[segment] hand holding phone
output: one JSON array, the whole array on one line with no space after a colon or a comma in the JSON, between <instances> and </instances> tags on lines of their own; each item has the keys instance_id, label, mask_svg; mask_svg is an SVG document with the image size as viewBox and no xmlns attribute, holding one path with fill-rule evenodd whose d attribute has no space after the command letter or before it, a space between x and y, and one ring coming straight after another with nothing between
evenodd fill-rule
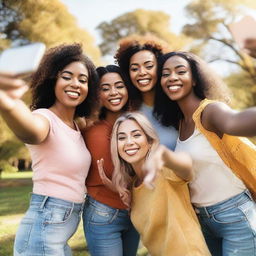
<instances>
[{"instance_id":1,"label":"hand holding phone","mask_svg":"<svg viewBox=\"0 0 256 256\"><path fill-rule=\"evenodd\" d=\"M10 48L6 50L4 50L0 56L0 73L11 74L21 75L28 74L34 72L37 68L44 53L46 48L44 44L42 43L34 43L32 44L31 44L14 48Z\"/></svg>"}]
</instances>

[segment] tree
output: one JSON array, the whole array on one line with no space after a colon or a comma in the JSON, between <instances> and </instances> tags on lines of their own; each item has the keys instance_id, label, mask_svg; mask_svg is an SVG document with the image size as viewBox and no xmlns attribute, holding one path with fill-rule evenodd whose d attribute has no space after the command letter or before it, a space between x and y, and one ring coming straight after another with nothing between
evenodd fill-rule
<instances>
[{"instance_id":1,"label":"tree","mask_svg":"<svg viewBox=\"0 0 256 256\"><path fill-rule=\"evenodd\" d=\"M5 37L10 40L12 40L11 35L15 30L17 34L15 39L16 41L20 39L26 39L31 42L38 41L45 43L47 47L51 47L61 43L69 43L76 42L83 43L85 51L95 62L100 63L100 51L98 47L94 45L94 39L87 31L78 27L76 20L68 11L65 5L58 0L39 0L35 1L31 0L25 0L21 1L13 0L3 0L1 7L2 12L8 12L16 15L17 18L13 18L6 27L5 31ZM12 29L8 29L9 26Z\"/></svg>"},{"instance_id":2,"label":"tree","mask_svg":"<svg viewBox=\"0 0 256 256\"><path fill-rule=\"evenodd\" d=\"M126 13L116 18L109 22L102 22L97 28L100 32L103 42L99 45L103 55L109 54L113 54L116 48L118 42L121 38L126 37L133 34L144 35L150 33L156 36L165 41L169 44L171 48L176 49L181 49L185 45L186 41L186 36L178 36L170 31L170 19L169 15L161 11L153 11L140 9L134 10L136 11Z\"/></svg>"},{"instance_id":3,"label":"tree","mask_svg":"<svg viewBox=\"0 0 256 256\"><path fill-rule=\"evenodd\" d=\"M255 0L244 0L242 5L240 0L228 0L230 1L222 0L195 0L186 6L186 11L192 20L192 24L188 24L183 27L183 33L186 35L196 39L195 43L192 50L203 52L204 57L209 62L222 60L236 65L242 69L247 75L251 81L250 84L252 84L251 91L253 93L254 105L256 102L256 71L255 60L239 49L232 37L228 27L228 24L232 23L244 14L248 8L256 9L256 4Z\"/></svg>"}]
</instances>

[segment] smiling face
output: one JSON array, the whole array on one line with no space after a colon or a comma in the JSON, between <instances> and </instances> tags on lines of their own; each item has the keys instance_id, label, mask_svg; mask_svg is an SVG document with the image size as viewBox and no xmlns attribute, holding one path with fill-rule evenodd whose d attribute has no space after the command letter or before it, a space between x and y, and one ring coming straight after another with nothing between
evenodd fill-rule
<instances>
[{"instance_id":1,"label":"smiling face","mask_svg":"<svg viewBox=\"0 0 256 256\"><path fill-rule=\"evenodd\" d=\"M146 92L151 91L156 84L157 80L157 63L156 56L151 51L145 50L141 50L133 55L130 60L129 72L130 78L134 86L140 90L142 92Z\"/></svg>"},{"instance_id":2,"label":"smiling face","mask_svg":"<svg viewBox=\"0 0 256 256\"><path fill-rule=\"evenodd\" d=\"M149 150L151 146L149 142L145 133L137 122L133 120L124 120L120 125L117 131L117 144L118 152L121 158L128 163L132 165L134 169L139 168L141 168L144 162Z\"/></svg>"},{"instance_id":3,"label":"smiling face","mask_svg":"<svg viewBox=\"0 0 256 256\"><path fill-rule=\"evenodd\" d=\"M74 108L80 104L86 99L88 92L88 71L84 64L80 62L73 62L68 65L61 71L60 71L56 82L55 89L55 93L56 99L54 105L62 105L66 107L72 107Z\"/></svg>"},{"instance_id":4,"label":"smiling face","mask_svg":"<svg viewBox=\"0 0 256 256\"><path fill-rule=\"evenodd\" d=\"M190 95L194 95L193 86L193 82L191 69L189 63L183 58L177 55L170 57L165 63L162 70L161 77L161 85L164 91L169 98L174 101L178 101L183 99L189 96Z\"/></svg>"},{"instance_id":5,"label":"smiling face","mask_svg":"<svg viewBox=\"0 0 256 256\"><path fill-rule=\"evenodd\" d=\"M121 110L125 105L127 103L128 97L128 92L126 87L121 77L118 73L110 72L112 73L107 73L101 77L100 82L100 99L103 106L108 110L113 112L117 112Z\"/></svg>"}]
</instances>

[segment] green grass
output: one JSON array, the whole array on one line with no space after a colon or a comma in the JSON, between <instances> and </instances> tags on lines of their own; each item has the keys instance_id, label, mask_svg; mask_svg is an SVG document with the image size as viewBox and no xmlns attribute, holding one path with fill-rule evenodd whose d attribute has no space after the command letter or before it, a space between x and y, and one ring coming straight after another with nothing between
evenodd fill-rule
<instances>
[{"instance_id":1,"label":"green grass","mask_svg":"<svg viewBox=\"0 0 256 256\"><path fill-rule=\"evenodd\" d=\"M16 172L10 173L6 172L2 172L2 178L3 180L10 179L23 179L32 178L32 173L33 175L32 171L25 171L23 172Z\"/></svg>"},{"instance_id":2,"label":"green grass","mask_svg":"<svg viewBox=\"0 0 256 256\"><path fill-rule=\"evenodd\" d=\"M25 212L28 207L30 195L30 193L32 190L32 183L31 179L32 175L32 172L20 172L16 173L2 173L2 180L0 180L0 245L0 256L12 256L14 237L19 223ZM71 247L73 252L73 256L89 256L84 237L82 225L81 221L78 229L72 238L70 239L69 244ZM147 253L144 247L143 247L138 250L138 256L146 256Z\"/></svg>"}]
</instances>

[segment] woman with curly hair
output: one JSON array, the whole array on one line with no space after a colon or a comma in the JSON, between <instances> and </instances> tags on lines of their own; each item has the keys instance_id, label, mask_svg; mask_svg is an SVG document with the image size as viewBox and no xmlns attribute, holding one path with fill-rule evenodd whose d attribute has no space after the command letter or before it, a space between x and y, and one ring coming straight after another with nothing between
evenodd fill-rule
<instances>
[{"instance_id":1,"label":"woman with curly hair","mask_svg":"<svg viewBox=\"0 0 256 256\"><path fill-rule=\"evenodd\" d=\"M199 218L205 238L212 255L217 256L237 255L242 256L256 256L256 204L252 197L256 195L256 175L255 171L256 161L256 155L255 146L246 139L237 136L256 136L256 108L250 108L240 112L234 110L219 100L227 98L224 89L224 84L205 62L193 54L184 52L170 52L162 57L160 69L161 73L161 86L157 87L157 94L155 106L155 112L162 124L167 126L172 125L179 128L179 136L175 151L181 151L189 153L193 160L193 168L195 172L195 177L189 184L192 203Z\"/></svg>"},{"instance_id":2,"label":"woman with curly hair","mask_svg":"<svg viewBox=\"0 0 256 256\"><path fill-rule=\"evenodd\" d=\"M126 205L122 201L118 193L107 186L101 179L98 169L98 165L103 165L103 160L105 170L108 177L112 177L114 167L111 159L110 148L110 138L114 122L120 115L129 109L128 92L125 79L119 67L115 65L109 65L105 67L98 67L97 71L99 78L98 91L99 99L101 103L101 107L99 115L99 120L92 126L82 132L87 146L92 156L92 162L86 182L87 194L83 212L83 217L84 231L89 251L92 256L136 256L139 240L139 236L131 222L129 212Z\"/></svg>"},{"instance_id":3,"label":"woman with curly hair","mask_svg":"<svg viewBox=\"0 0 256 256\"><path fill-rule=\"evenodd\" d=\"M166 43L150 35L145 36L133 36L125 38L120 41L119 48L116 53L115 58L121 69L127 78L129 89L130 87L130 93L129 97L133 103L133 107L146 115L158 133L161 143L165 145L172 151L175 147L178 134L176 129L171 126L165 127L158 122L153 115L153 108L155 100L155 88L158 78L157 70L158 72L158 59L167 49Z\"/></svg>"},{"instance_id":4,"label":"woman with curly hair","mask_svg":"<svg viewBox=\"0 0 256 256\"><path fill-rule=\"evenodd\" d=\"M14 247L14 255L63 255L67 256L72 254L67 242L76 230L79 223L85 194L85 181L91 162L91 158L74 118L79 116L84 117L89 117L96 101L95 83L97 83L97 76L93 63L83 54L81 45L77 44L61 45L48 50L42 60L37 71L33 74L31 83L32 97L32 113L20 98L24 92L25 85L19 80L13 80L9 77L3 75L0 80L0 107L1 115L15 135L26 144L31 154L33 174L33 190L28 211L22 220L16 235Z\"/></svg>"}]
</instances>

